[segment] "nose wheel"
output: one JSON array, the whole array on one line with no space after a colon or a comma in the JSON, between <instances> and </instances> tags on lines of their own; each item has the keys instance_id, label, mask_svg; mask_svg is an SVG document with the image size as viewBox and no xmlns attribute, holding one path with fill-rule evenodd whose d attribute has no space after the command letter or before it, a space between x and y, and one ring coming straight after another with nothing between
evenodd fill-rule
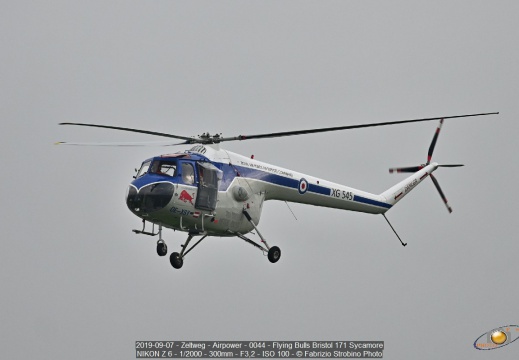
<instances>
[{"instance_id":1,"label":"nose wheel","mask_svg":"<svg viewBox=\"0 0 519 360\"><path fill-rule=\"evenodd\" d=\"M162 226L163 225L159 224L159 230L157 234L159 235L159 239L157 242L157 254L162 257L166 255L168 250L165 242L162 238Z\"/></svg>"},{"instance_id":2,"label":"nose wheel","mask_svg":"<svg viewBox=\"0 0 519 360\"><path fill-rule=\"evenodd\" d=\"M166 255L168 250L167 247L166 242L165 244L164 240L160 239L157 243L157 254L160 256L164 256Z\"/></svg>"}]
</instances>

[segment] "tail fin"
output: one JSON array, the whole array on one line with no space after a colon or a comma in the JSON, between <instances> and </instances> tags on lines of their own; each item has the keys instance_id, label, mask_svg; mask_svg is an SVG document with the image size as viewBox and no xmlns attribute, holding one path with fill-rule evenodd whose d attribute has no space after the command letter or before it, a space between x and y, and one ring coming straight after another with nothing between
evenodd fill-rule
<instances>
[{"instance_id":1,"label":"tail fin","mask_svg":"<svg viewBox=\"0 0 519 360\"><path fill-rule=\"evenodd\" d=\"M431 163L433 153L442 125L444 120L441 119L430 145L427 156L427 162L421 165L410 167L392 168L388 169L390 173L397 173L412 172L414 174L387 190L380 195L386 198L388 203L394 205L413 189L424 179L429 175L431 178L450 214L452 210L436 178L431 174L439 167L459 167L465 165L459 164L450 164L440 165L436 163Z\"/></svg>"}]
</instances>

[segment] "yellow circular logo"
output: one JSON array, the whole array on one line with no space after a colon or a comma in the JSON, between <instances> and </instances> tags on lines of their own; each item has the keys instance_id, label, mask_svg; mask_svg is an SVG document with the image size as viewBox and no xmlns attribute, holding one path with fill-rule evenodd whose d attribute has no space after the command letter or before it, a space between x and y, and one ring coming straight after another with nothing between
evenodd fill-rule
<instances>
[{"instance_id":1,"label":"yellow circular logo","mask_svg":"<svg viewBox=\"0 0 519 360\"><path fill-rule=\"evenodd\" d=\"M495 330L491 335L491 340L494 344L499 345L500 345L506 342L507 339L507 335L501 330Z\"/></svg>"},{"instance_id":2,"label":"yellow circular logo","mask_svg":"<svg viewBox=\"0 0 519 360\"><path fill-rule=\"evenodd\" d=\"M505 326L497 327L483 334L474 341L474 347L479 350L494 350L508 345L514 342L519 339L519 325L507 325Z\"/></svg>"}]
</instances>

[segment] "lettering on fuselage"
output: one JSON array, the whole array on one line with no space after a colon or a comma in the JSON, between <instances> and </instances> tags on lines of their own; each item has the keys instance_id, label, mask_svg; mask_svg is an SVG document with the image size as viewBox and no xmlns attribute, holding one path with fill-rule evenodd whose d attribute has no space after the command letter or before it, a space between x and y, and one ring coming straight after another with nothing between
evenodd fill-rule
<instances>
[{"instance_id":1,"label":"lettering on fuselage","mask_svg":"<svg viewBox=\"0 0 519 360\"><path fill-rule=\"evenodd\" d=\"M406 193L413 189L418 183L418 181L419 180L415 179L414 180L410 182L410 183L405 186L404 191Z\"/></svg>"},{"instance_id":2,"label":"lettering on fuselage","mask_svg":"<svg viewBox=\"0 0 519 360\"><path fill-rule=\"evenodd\" d=\"M353 193L338 189L332 189L334 188L330 189L330 196L344 200L349 200L349 201L353 200Z\"/></svg>"},{"instance_id":3,"label":"lettering on fuselage","mask_svg":"<svg viewBox=\"0 0 519 360\"><path fill-rule=\"evenodd\" d=\"M171 213L175 214L182 215L186 216L191 215L194 213L187 209L183 209L176 207L172 207L170 210Z\"/></svg>"},{"instance_id":4,"label":"lettering on fuselage","mask_svg":"<svg viewBox=\"0 0 519 360\"><path fill-rule=\"evenodd\" d=\"M294 177L295 176L291 173L284 170L274 168L265 166L260 164L244 162L245 161L239 161L240 165L250 167L248 168L253 168L265 171L276 174L290 177Z\"/></svg>"}]
</instances>

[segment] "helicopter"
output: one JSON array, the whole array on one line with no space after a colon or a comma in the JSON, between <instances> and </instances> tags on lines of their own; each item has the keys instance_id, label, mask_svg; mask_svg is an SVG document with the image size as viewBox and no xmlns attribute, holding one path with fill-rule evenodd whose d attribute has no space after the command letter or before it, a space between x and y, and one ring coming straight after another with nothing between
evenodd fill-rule
<instances>
[{"instance_id":1,"label":"helicopter","mask_svg":"<svg viewBox=\"0 0 519 360\"><path fill-rule=\"evenodd\" d=\"M101 128L139 133L182 140L182 142L167 145L195 145L189 149L170 154L157 155L142 162L127 189L126 204L130 211L142 220L142 229L132 231L137 234L157 236L156 253L162 257L167 255L168 247L162 236L163 229L167 228L187 233L187 238L179 252L172 252L169 257L172 268L181 269L186 255L208 237L238 237L266 254L270 263L276 263L282 255L279 246L270 246L258 228L265 201L274 200L298 203L351 211L382 215L403 246L407 245L401 239L385 215L394 206L428 177L432 180L449 212L453 212L433 172L440 167L459 167L463 164L439 164L431 159L443 122L448 119L500 114L495 112L374 123L282 132L224 137L220 134L211 135L207 133L193 137L115 126L68 122L58 124ZM411 175L380 194L374 194L260 161L220 148L222 142L282 137L316 133L429 121L440 120L427 153L427 162L416 166L391 168L389 173L412 173ZM108 144L90 143L56 142L60 145L91 145L134 146L143 145L135 143L114 143ZM246 236L254 232L259 236L259 243ZM195 237L200 237L192 246L188 247ZM151 224L151 231L146 230L146 223Z\"/></svg>"}]
</instances>

